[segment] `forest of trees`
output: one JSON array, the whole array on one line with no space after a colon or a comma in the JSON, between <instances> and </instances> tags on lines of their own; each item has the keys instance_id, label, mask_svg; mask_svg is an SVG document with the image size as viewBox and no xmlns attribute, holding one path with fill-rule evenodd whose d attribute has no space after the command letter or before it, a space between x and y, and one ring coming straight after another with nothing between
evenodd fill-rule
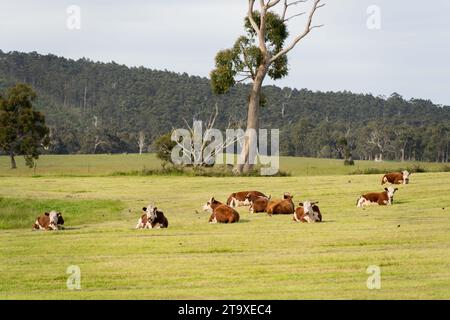
<instances>
[{"instance_id":1,"label":"forest of trees","mask_svg":"<svg viewBox=\"0 0 450 320\"><path fill-rule=\"evenodd\" d=\"M215 123L217 128L244 127L248 102L248 85L238 84L225 95L213 95L209 79L185 74L147 69L143 67L132 68L114 63L96 63L87 59L74 60L34 53L0 52L0 92L4 93L7 88L21 82L31 85L37 93L36 108L45 114L46 122L50 129L50 147L44 152L58 154L85 153L115 153L151 151L153 140L175 128L186 127L185 120L202 119L207 120L217 103L220 112ZM280 128L281 153L285 155L334 158L345 158L350 151L354 159L412 160L448 162L450 149L450 107L435 105L431 101L419 99L405 100L397 93L384 97L346 92L316 92L271 86L263 86L263 110L261 116L260 128Z\"/></svg>"}]
</instances>

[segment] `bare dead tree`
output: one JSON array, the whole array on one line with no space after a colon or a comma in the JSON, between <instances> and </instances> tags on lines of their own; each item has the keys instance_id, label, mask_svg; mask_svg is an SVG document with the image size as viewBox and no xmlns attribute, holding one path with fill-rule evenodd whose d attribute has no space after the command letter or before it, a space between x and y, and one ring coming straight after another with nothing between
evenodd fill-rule
<instances>
[{"instance_id":1,"label":"bare dead tree","mask_svg":"<svg viewBox=\"0 0 450 320\"><path fill-rule=\"evenodd\" d=\"M180 148L184 156L192 159L192 167L202 167L211 165L214 157L221 154L223 150L244 138L242 137L237 137L223 141L217 144L207 157L204 157L204 152L210 141L211 143L212 133L218 114L219 116L218 106L216 103L214 112L210 114L209 119L201 131L204 132L204 136L200 137L195 136L199 133L193 127L183 118L191 137L191 143L188 147L179 141L175 142ZM199 148L196 149L194 144L196 139L200 139L202 143ZM230 118L227 129L231 129L233 124L236 124Z\"/></svg>"},{"instance_id":2,"label":"bare dead tree","mask_svg":"<svg viewBox=\"0 0 450 320\"><path fill-rule=\"evenodd\" d=\"M374 129L370 134L368 141L368 143L376 146L380 152L378 157L375 158L379 161L383 161L383 157L385 153L385 152L393 150L393 146L391 144L391 140L388 134L378 129Z\"/></svg>"},{"instance_id":3,"label":"bare dead tree","mask_svg":"<svg viewBox=\"0 0 450 320\"><path fill-rule=\"evenodd\" d=\"M142 153L145 147L145 132L141 130L139 133L138 138L138 144L139 150L139 154L142 155Z\"/></svg>"},{"instance_id":4,"label":"bare dead tree","mask_svg":"<svg viewBox=\"0 0 450 320\"><path fill-rule=\"evenodd\" d=\"M285 116L285 109L286 105L289 101L291 98L292 94L292 90L290 90L285 94L283 104L282 102L282 106L281 115L283 119Z\"/></svg>"},{"instance_id":5,"label":"bare dead tree","mask_svg":"<svg viewBox=\"0 0 450 320\"><path fill-rule=\"evenodd\" d=\"M83 112L87 111L86 110L87 98L87 83L84 88L83 103Z\"/></svg>"},{"instance_id":6,"label":"bare dead tree","mask_svg":"<svg viewBox=\"0 0 450 320\"><path fill-rule=\"evenodd\" d=\"M109 144L105 141L100 139L101 138L97 135L96 134L94 141L94 148L93 153L95 154L97 150L97 148L101 145L105 145Z\"/></svg>"}]
</instances>

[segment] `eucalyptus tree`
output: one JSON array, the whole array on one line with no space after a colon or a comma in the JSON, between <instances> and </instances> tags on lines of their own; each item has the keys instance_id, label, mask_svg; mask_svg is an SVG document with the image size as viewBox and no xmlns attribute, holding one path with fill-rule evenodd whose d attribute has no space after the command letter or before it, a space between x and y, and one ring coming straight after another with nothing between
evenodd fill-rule
<instances>
[{"instance_id":1,"label":"eucalyptus tree","mask_svg":"<svg viewBox=\"0 0 450 320\"><path fill-rule=\"evenodd\" d=\"M242 163L238 163L236 168L238 172L248 171L252 169L255 159L251 159L250 146L256 145L255 136L248 133L252 130L259 130L259 110L264 101L261 89L267 76L274 80L280 79L288 75L288 61L287 54L314 29L323 25L313 25L313 18L319 8L325 5L319 0L302 0L289 2L288 0L259 0L259 9L255 8L255 0L248 0L248 10L244 25L246 35L239 37L232 48L218 52L215 59L215 69L211 71L211 83L214 92L220 94L228 92L236 83L250 81L251 85L247 114L247 129L241 156ZM304 30L292 39L290 43L286 44L289 34L287 25L289 20L307 14L306 22ZM288 15L290 8L307 3L311 3L309 11Z\"/></svg>"}]
</instances>

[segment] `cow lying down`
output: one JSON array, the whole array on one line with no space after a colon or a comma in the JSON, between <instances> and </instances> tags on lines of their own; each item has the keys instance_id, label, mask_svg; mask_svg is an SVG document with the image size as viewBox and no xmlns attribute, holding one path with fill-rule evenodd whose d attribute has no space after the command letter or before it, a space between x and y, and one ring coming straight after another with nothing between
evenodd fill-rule
<instances>
[{"instance_id":1,"label":"cow lying down","mask_svg":"<svg viewBox=\"0 0 450 320\"><path fill-rule=\"evenodd\" d=\"M56 230L63 229L64 220L61 213L62 212L52 211L48 213L47 211L44 215L42 215L37 217L35 222L33 226L33 230Z\"/></svg>"},{"instance_id":2,"label":"cow lying down","mask_svg":"<svg viewBox=\"0 0 450 320\"><path fill-rule=\"evenodd\" d=\"M226 204L231 207L234 208L242 206L248 206L251 204L248 198L249 196L253 198L256 197L266 197L264 194L258 191L239 191L241 192L236 192L231 194L228 198Z\"/></svg>"},{"instance_id":3,"label":"cow lying down","mask_svg":"<svg viewBox=\"0 0 450 320\"><path fill-rule=\"evenodd\" d=\"M357 203L356 202L357 207L363 207L371 204L386 205L390 205L393 203L394 193L399 189L392 186L391 186L387 188L386 187L384 192L376 193L368 193L363 195L358 198Z\"/></svg>"},{"instance_id":4,"label":"cow lying down","mask_svg":"<svg viewBox=\"0 0 450 320\"><path fill-rule=\"evenodd\" d=\"M283 215L292 214L294 213L294 209L293 196L289 193L285 193L282 200L272 200L268 203L266 212L270 215Z\"/></svg>"},{"instance_id":5,"label":"cow lying down","mask_svg":"<svg viewBox=\"0 0 450 320\"><path fill-rule=\"evenodd\" d=\"M297 207L295 211L293 220L297 222L312 223L318 222L322 222L322 216L319 207L317 206L318 202L316 202L304 201L303 203L299 203L299 207Z\"/></svg>"},{"instance_id":6,"label":"cow lying down","mask_svg":"<svg viewBox=\"0 0 450 320\"><path fill-rule=\"evenodd\" d=\"M268 197L264 196L257 196L249 194L248 196L247 194L246 201L250 204L249 211L251 213L258 213L265 212L267 211L267 207L271 198L270 194Z\"/></svg>"},{"instance_id":7,"label":"cow lying down","mask_svg":"<svg viewBox=\"0 0 450 320\"><path fill-rule=\"evenodd\" d=\"M158 210L158 208L151 205L147 206L149 207L143 207L143 212L144 212L138 221L138 224L136 225L136 229L154 229L167 228L168 226L168 219L165 217L163 212Z\"/></svg>"},{"instance_id":8,"label":"cow lying down","mask_svg":"<svg viewBox=\"0 0 450 320\"><path fill-rule=\"evenodd\" d=\"M393 172L385 174L382 179L381 183L382 185L386 183L397 184L408 184L409 182L409 178L411 174L406 170L405 170L401 172Z\"/></svg>"},{"instance_id":9,"label":"cow lying down","mask_svg":"<svg viewBox=\"0 0 450 320\"><path fill-rule=\"evenodd\" d=\"M238 212L234 209L229 206L222 203L214 199L214 196L203 206L203 210L211 212L211 215L209 219L209 223L235 223L239 221L240 217Z\"/></svg>"}]
</instances>

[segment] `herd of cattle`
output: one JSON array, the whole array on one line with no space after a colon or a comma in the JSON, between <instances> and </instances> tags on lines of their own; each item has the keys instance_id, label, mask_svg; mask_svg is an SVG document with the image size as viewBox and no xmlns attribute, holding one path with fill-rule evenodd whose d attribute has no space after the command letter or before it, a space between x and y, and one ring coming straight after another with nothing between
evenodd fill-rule
<instances>
[{"instance_id":1,"label":"herd of cattle","mask_svg":"<svg viewBox=\"0 0 450 320\"><path fill-rule=\"evenodd\" d=\"M210 212L209 223L235 223L239 221L240 217L235 208L242 206L249 206L249 213L261 213L265 212L269 215L293 215L293 220L297 222L313 223L318 222L322 222L322 216L317 202L307 201L301 202L297 208L295 208L292 195L286 192L281 199L273 199L258 191L243 191L232 193L228 198L226 204L219 201L213 197L203 206L203 210ZM143 208L143 213L137 222L136 229L152 229L167 228L169 223L163 212L156 207L150 205ZM386 205L392 205L394 194L398 189L391 185L382 192L376 193L368 193L360 196L356 203L356 207L363 207L371 204ZM52 211L36 218L33 229L38 230L56 230L63 229L64 220L61 213L57 211ZM381 184L389 183L392 184L408 184L410 173L406 171L385 174L382 179Z\"/></svg>"}]
</instances>

